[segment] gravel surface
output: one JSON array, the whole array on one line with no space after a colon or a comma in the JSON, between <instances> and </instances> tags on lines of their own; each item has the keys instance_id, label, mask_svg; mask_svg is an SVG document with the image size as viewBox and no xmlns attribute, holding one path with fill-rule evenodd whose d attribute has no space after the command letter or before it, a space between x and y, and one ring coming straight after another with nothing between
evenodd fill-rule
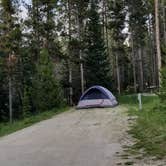
<instances>
[{"instance_id":1,"label":"gravel surface","mask_svg":"<svg viewBox=\"0 0 166 166\"><path fill-rule=\"evenodd\" d=\"M94 109L82 110L78 111L72 110L68 112L63 113L49 120L44 121L30 127L24 129L0 139L0 165L3 166L112 166L127 164L128 160L125 160L120 157L123 152L123 146L132 144L132 142L126 131L129 129L129 122L127 114L127 110L124 106L119 106L114 108L100 109Z\"/></svg>"}]
</instances>

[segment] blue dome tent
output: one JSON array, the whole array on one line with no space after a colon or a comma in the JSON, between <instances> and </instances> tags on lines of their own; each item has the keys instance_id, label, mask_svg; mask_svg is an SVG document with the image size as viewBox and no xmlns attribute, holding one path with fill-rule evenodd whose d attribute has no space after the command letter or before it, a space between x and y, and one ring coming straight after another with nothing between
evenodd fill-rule
<instances>
[{"instance_id":1,"label":"blue dome tent","mask_svg":"<svg viewBox=\"0 0 166 166\"><path fill-rule=\"evenodd\" d=\"M107 89L101 86L94 86L85 91L83 95L81 97L77 106L77 109L96 108L101 107L113 107L117 105L118 103L114 95Z\"/></svg>"}]
</instances>

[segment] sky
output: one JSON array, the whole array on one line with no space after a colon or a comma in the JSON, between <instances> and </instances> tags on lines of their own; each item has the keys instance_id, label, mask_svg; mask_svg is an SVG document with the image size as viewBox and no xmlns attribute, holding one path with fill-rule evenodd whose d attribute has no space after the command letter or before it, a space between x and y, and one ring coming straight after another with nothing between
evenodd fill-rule
<instances>
[{"instance_id":1,"label":"sky","mask_svg":"<svg viewBox=\"0 0 166 166\"><path fill-rule=\"evenodd\" d=\"M20 5L21 13L20 14L21 18L25 19L27 16L27 10L23 5L23 3L27 4L31 4L31 0L21 0L21 7Z\"/></svg>"}]
</instances>

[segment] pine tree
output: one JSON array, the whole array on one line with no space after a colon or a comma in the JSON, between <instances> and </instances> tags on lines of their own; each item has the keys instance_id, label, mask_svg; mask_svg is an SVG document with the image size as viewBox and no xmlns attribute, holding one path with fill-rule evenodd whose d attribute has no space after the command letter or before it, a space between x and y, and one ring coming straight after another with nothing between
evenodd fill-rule
<instances>
[{"instance_id":1,"label":"pine tree","mask_svg":"<svg viewBox=\"0 0 166 166\"><path fill-rule=\"evenodd\" d=\"M150 25L153 20L153 14L150 6L150 1L140 0L133 1L131 0L126 0L127 6L128 6L129 20L129 29L131 36L131 43L133 52L132 55L132 63L134 74L135 79L134 83L135 89L136 91L136 87L138 84L138 89L140 92L144 91L147 86L145 86L145 85L156 81L153 81L155 77L153 73L153 78L149 78L152 74L149 73L154 70L151 66L155 65L156 64L147 64L151 61L154 62L150 59L155 59L153 53L153 49L155 48L150 48L151 53L147 53L147 48L149 45L153 45L153 41L151 41L153 38L154 37L149 35L150 33L154 33L150 32L154 25ZM148 36L152 39L150 39L149 38L150 42L148 42ZM148 28L147 22L149 22L149 26ZM151 79L152 81L149 80Z\"/></svg>"},{"instance_id":2,"label":"pine tree","mask_svg":"<svg viewBox=\"0 0 166 166\"><path fill-rule=\"evenodd\" d=\"M8 104L10 112L10 120L12 120L13 114L12 116L13 110L18 113L19 110L20 112L20 106L19 108L18 103L20 104L20 100L21 92L19 84L20 86L20 63L19 65L20 59L20 46L22 34L21 35L20 25L18 19L18 14L19 8L18 3L17 1L7 0L1 0L0 5L0 18L1 22L0 27L0 49L2 52L6 61L4 68L6 73L4 77L6 77L5 79L8 83L8 87L6 83L5 88L6 89L8 88L8 92L9 104ZM12 89L16 91L16 93L12 93ZM17 118L20 115L18 114Z\"/></svg>"},{"instance_id":3,"label":"pine tree","mask_svg":"<svg viewBox=\"0 0 166 166\"><path fill-rule=\"evenodd\" d=\"M25 42L26 48L25 46L26 51L24 51L23 59L24 65L23 67L24 71L24 86L27 87L33 91L29 95L31 103L31 107L33 112L37 110L42 110L52 108L53 103L48 104L48 108L46 108L47 104L45 103L44 102L44 92L40 97L39 93L39 89L45 84L43 82L39 83L41 77L42 78L47 77L46 75L42 75L43 70L47 69L46 68L50 70L50 76L53 71L53 67L54 65L50 62L57 60L61 55L61 49L58 41L57 34L56 24L55 19L57 3L59 1L53 0L47 0L43 1L37 0L32 0L32 5L27 5L28 7L28 17L25 21L26 28L31 29L31 31L29 31L25 34L27 39ZM34 100L33 97L34 94L37 94L38 99ZM43 64L46 59L46 63L48 62L50 66L46 66L48 64ZM51 100L56 103L55 99ZM47 78L50 79L54 79L55 81L55 78ZM41 69L43 65L44 69ZM50 89L52 85L52 84L48 83L51 84ZM47 94L46 90L45 93ZM57 86L59 86L58 83ZM42 94L42 89L41 92Z\"/></svg>"},{"instance_id":4,"label":"pine tree","mask_svg":"<svg viewBox=\"0 0 166 166\"><path fill-rule=\"evenodd\" d=\"M0 5L1 9L0 16L1 20L0 29L0 47L2 51L3 51L6 56L8 56L13 53L17 54L19 49L19 45L21 41L21 34L20 25L18 22L18 15L17 11L18 9L18 5L15 0L14 2L11 0L1 0Z\"/></svg>"},{"instance_id":5,"label":"pine tree","mask_svg":"<svg viewBox=\"0 0 166 166\"><path fill-rule=\"evenodd\" d=\"M113 69L113 71L114 69L116 74L115 78L117 86L118 93L120 94L122 89L124 88L125 83L123 77L126 77L126 72L124 72L125 69L123 68L127 67L127 55L126 57L124 42L125 42L126 34L123 33L123 31L125 27L125 22L126 12L123 0L113 1L115 0L110 0L110 3L109 8L110 12L109 26L108 26L111 31L112 31L111 38L112 55Z\"/></svg>"},{"instance_id":6,"label":"pine tree","mask_svg":"<svg viewBox=\"0 0 166 166\"><path fill-rule=\"evenodd\" d=\"M34 81L33 90L33 97L37 111L43 111L52 109L52 108L60 106L62 102L62 93L58 82L55 78L54 72L53 65L50 59L48 51L46 48L43 48L40 53L40 57L36 67L37 71L36 77Z\"/></svg>"},{"instance_id":7,"label":"pine tree","mask_svg":"<svg viewBox=\"0 0 166 166\"><path fill-rule=\"evenodd\" d=\"M3 54L0 51L0 122L8 120L8 96L5 94L7 94L7 90L5 86L6 82L6 77L4 69L5 69L5 66Z\"/></svg>"},{"instance_id":8,"label":"pine tree","mask_svg":"<svg viewBox=\"0 0 166 166\"><path fill-rule=\"evenodd\" d=\"M99 85L109 88L111 88L111 84L110 69L110 65L108 55L107 55L104 43L104 39L102 37L102 27L101 25L99 16L98 11L97 1L93 1L95 0L91 1L88 19L89 19L88 23L87 24L87 31L86 40L87 42L85 62L86 70L85 68L86 75L87 87L98 84Z\"/></svg>"}]
</instances>

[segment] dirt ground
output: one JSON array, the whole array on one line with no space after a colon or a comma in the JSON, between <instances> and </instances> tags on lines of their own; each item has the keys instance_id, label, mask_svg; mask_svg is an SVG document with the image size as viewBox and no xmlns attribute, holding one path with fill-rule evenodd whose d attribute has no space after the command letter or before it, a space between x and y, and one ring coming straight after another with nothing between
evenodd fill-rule
<instances>
[{"instance_id":1,"label":"dirt ground","mask_svg":"<svg viewBox=\"0 0 166 166\"><path fill-rule=\"evenodd\" d=\"M74 110L61 114L49 120L47 120L7 136L0 139L0 165L3 166L105 166L128 165L148 166L149 165L161 166L163 164L161 162L153 161L153 159L146 161L144 158L136 159L125 154L124 149L124 145L130 145L134 142L127 133L129 126L130 119L127 114L127 109L123 106L119 106L115 108L82 110L78 111Z\"/></svg>"}]
</instances>

